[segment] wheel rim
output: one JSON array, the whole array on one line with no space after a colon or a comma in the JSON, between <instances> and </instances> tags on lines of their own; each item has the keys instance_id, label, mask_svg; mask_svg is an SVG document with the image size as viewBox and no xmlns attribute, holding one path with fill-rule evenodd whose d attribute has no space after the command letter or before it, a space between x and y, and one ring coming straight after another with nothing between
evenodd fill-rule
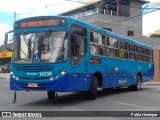
<instances>
[{"instance_id":1,"label":"wheel rim","mask_svg":"<svg viewBox=\"0 0 160 120\"><path fill-rule=\"evenodd\" d=\"M138 76L137 87L139 90L141 87L141 81L140 76Z\"/></svg>"}]
</instances>

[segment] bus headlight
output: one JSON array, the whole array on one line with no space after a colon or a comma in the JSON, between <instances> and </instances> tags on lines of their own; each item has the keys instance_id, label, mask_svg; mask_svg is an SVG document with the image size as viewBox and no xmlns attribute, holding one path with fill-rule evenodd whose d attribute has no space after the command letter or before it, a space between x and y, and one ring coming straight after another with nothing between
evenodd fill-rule
<instances>
[{"instance_id":1,"label":"bus headlight","mask_svg":"<svg viewBox=\"0 0 160 120\"><path fill-rule=\"evenodd\" d=\"M61 74L63 77L66 73L66 69L64 69L61 73Z\"/></svg>"},{"instance_id":2,"label":"bus headlight","mask_svg":"<svg viewBox=\"0 0 160 120\"><path fill-rule=\"evenodd\" d=\"M13 75L13 72L10 72L10 75Z\"/></svg>"},{"instance_id":3,"label":"bus headlight","mask_svg":"<svg viewBox=\"0 0 160 120\"><path fill-rule=\"evenodd\" d=\"M17 77L14 79L19 80L19 78Z\"/></svg>"},{"instance_id":4,"label":"bus headlight","mask_svg":"<svg viewBox=\"0 0 160 120\"><path fill-rule=\"evenodd\" d=\"M15 78L15 75L13 75L13 78Z\"/></svg>"},{"instance_id":5,"label":"bus headlight","mask_svg":"<svg viewBox=\"0 0 160 120\"><path fill-rule=\"evenodd\" d=\"M56 75L56 79L60 78L58 77L60 76Z\"/></svg>"},{"instance_id":6,"label":"bus headlight","mask_svg":"<svg viewBox=\"0 0 160 120\"><path fill-rule=\"evenodd\" d=\"M50 81L53 81L54 80L53 77L50 77Z\"/></svg>"},{"instance_id":7,"label":"bus headlight","mask_svg":"<svg viewBox=\"0 0 160 120\"><path fill-rule=\"evenodd\" d=\"M65 75L65 71L63 71L62 70L61 75Z\"/></svg>"},{"instance_id":8,"label":"bus headlight","mask_svg":"<svg viewBox=\"0 0 160 120\"><path fill-rule=\"evenodd\" d=\"M64 70L57 74L58 75L52 76L50 77L50 81L53 81L58 79L62 77L66 74L66 69L64 69Z\"/></svg>"}]
</instances>

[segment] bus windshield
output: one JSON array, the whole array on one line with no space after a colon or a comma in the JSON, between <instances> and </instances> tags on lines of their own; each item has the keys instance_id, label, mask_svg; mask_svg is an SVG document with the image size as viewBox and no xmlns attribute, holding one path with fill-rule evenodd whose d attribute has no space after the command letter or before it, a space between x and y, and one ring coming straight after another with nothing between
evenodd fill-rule
<instances>
[{"instance_id":1,"label":"bus windshield","mask_svg":"<svg viewBox=\"0 0 160 120\"><path fill-rule=\"evenodd\" d=\"M54 63L66 61L68 57L68 39L67 32L65 31L46 31L48 32L34 33L25 33L18 35L14 37L14 49L12 59L12 63L24 63L22 64L29 63Z\"/></svg>"}]
</instances>

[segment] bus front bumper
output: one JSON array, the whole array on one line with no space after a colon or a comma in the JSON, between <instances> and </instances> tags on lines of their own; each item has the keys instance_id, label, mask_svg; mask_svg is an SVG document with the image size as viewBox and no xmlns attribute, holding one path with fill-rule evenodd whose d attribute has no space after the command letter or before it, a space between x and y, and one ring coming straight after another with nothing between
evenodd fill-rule
<instances>
[{"instance_id":1,"label":"bus front bumper","mask_svg":"<svg viewBox=\"0 0 160 120\"><path fill-rule=\"evenodd\" d=\"M89 78L84 80L84 74L77 74L77 76L74 75L76 74L67 74L62 77L52 81L48 80L40 80L42 81L34 80L30 81L24 80L16 80L11 77L10 80L10 88L11 90L20 91L47 91L64 92L74 92L88 90L90 86L90 80L92 76L88 77Z\"/></svg>"}]
</instances>

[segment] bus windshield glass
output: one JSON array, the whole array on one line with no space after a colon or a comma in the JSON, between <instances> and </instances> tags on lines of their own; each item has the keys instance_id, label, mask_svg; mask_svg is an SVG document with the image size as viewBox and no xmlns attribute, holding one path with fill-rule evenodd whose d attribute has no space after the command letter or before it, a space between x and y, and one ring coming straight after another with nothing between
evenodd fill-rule
<instances>
[{"instance_id":1,"label":"bus windshield glass","mask_svg":"<svg viewBox=\"0 0 160 120\"><path fill-rule=\"evenodd\" d=\"M21 63L25 64L30 63L36 64L37 63L54 63L66 61L68 57L68 39L67 32L65 31L46 31L48 32L34 33L23 33L20 35L16 35L14 38L14 49L12 59L12 63Z\"/></svg>"}]
</instances>

